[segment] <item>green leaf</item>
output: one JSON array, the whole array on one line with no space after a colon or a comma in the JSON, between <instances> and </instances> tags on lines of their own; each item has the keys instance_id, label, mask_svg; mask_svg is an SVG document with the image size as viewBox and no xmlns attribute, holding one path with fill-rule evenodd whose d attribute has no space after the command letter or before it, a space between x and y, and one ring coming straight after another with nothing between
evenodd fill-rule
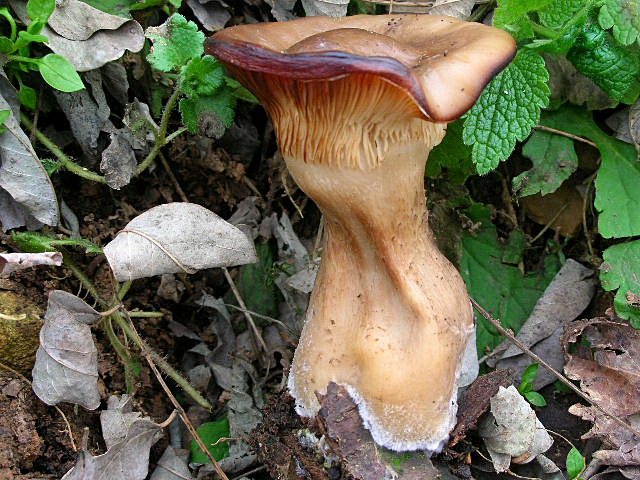
<instances>
[{"instance_id":1,"label":"green leaf","mask_svg":"<svg viewBox=\"0 0 640 480\"><path fill-rule=\"evenodd\" d=\"M236 99L228 90L224 89L215 95L180 99L179 110L181 112L183 122L188 128L190 133L195 134L203 130L210 127L209 123L214 122L222 123L220 126L224 132L224 127L228 127L232 124L235 114ZM212 113L216 118L211 118Z\"/></svg>"},{"instance_id":2,"label":"green leaf","mask_svg":"<svg viewBox=\"0 0 640 480\"><path fill-rule=\"evenodd\" d=\"M3 36L0 35L0 52L6 54L10 53L14 51L14 41L13 43L9 37Z\"/></svg>"},{"instance_id":3,"label":"green leaf","mask_svg":"<svg viewBox=\"0 0 640 480\"><path fill-rule=\"evenodd\" d=\"M274 282L273 277L273 255L269 245L256 243L256 251L259 261L259 263L240 266L239 276L237 283L238 289L249 310L254 311L263 315L274 317L278 315L278 298L277 287Z\"/></svg>"},{"instance_id":4,"label":"green leaf","mask_svg":"<svg viewBox=\"0 0 640 480\"><path fill-rule=\"evenodd\" d=\"M74 92L85 88L80 77L71 63L65 58L57 54L48 54L37 61L39 70L44 80L50 85L58 90L65 92Z\"/></svg>"},{"instance_id":5,"label":"green leaf","mask_svg":"<svg viewBox=\"0 0 640 480\"><path fill-rule=\"evenodd\" d=\"M636 46L624 47L614 41L613 37L593 22L589 22L584 27L573 48L568 52L567 57L580 72L589 77L609 95L622 103L631 104L635 101L640 93L640 83L638 79L640 72L640 49Z\"/></svg>"},{"instance_id":6,"label":"green leaf","mask_svg":"<svg viewBox=\"0 0 640 480\"><path fill-rule=\"evenodd\" d=\"M124 18L131 18L129 11L133 10L143 2L136 0L83 0L83 2L91 6L104 12L123 17ZM163 3L161 2L157 2L156 4Z\"/></svg>"},{"instance_id":7,"label":"green leaf","mask_svg":"<svg viewBox=\"0 0 640 480\"><path fill-rule=\"evenodd\" d=\"M472 222L481 224L474 234L462 239L463 254L460 264L460 272L466 283L470 296L491 313L494 317L499 319L504 327L517 332L532 311L535 304L560 267L559 258L552 256L547 256L544 261L545 266L544 271L522 274L518 267L500 262L505 248L498 239L496 227L490 221L490 210L482 204L475 204L465 212ZM501 341L501 335L481 315L477 315L477 345L479 354L484 355L488 349L494 349Z\"/></svg>"},{"instance_id":8,"label":"green leaf","mask_svg":"<svg viewBox=\"0 0 640 480\"><path fill-rule=\"evenodd\" d=\"M528 391L523 394L523 395L527 401L533 405L540 407L543 407L547 405L545 398L540 394L538 392L532 391Z\"/></svg>"},{"instance_id":9,"label":"green leaf","mask_svg":"<svg viewBox=\"0 0 640 480\"><path fill-rule=\"evenodd\" d=\"M630 321L634 328L640 328L640 275L640 240L618 244L607 248L603 253L603 263L600 268L600 279L604 290L609 291L617 290L614 301L614 305L617 315Z\"/></svg>"},{"instance_id":10,"label":"green leaf","mask_svg":"<svg viewBox=\"0 0 640 480\"><path fill-rule=\"evenodd\" d=\"M583 472L586 467L585 457L583 457L579 451L574 447L572 447L566 458L566 467L568 478L568 480L574 480Z\"/></svg>"},{"instance_id":11,"label":"green leaf","mask_svg":"<svg viewBox=\"0 0 640 480\"><path fill-rule=\"evenodd\" d=\"M554 0L546 6L542 8L537 12L541 23L546 26L557 30L564 26L567 22L571 20L583 10L588 3L583 0Z\"/></svg>"},{"instance_id":12,"label":"green leaf","mask_svg":"<svg viewBox=\"0 0 640 480\"><path fill-rule=\"evenodd\" d=\"M213 446L220 438L228 438L230 435L230 429L228 417L217 421L204 423L197 428L197 432L205 445L214 458L218 461L229 456L229 446L228 442L222 442L217 445ZM197 463L210 463L208 456L204 453L195 440L192 440L190 447L191 457L190 462Z\"/></svg>"},{"instance_id":13,"label":"green leaf","mask_svg":"<svg viewBox=\"0 0 640 480\"><path fill-rule=\"evenodd\" d=\"M202 96L213 95L219 87L224 84L224 68L213 56L205 56L202 58L193 58L187 65L182 68L180 84L183 92L188 96L198 95Z\"/></svg>"},{"instance_id":14,"label":"green leaf","mask_svg":"<svg viewBox=\"0 0 640 480\"><path fill-rule=\"evenodd\" d=\"M535 380L537 376L539 367L539 363L532 363L523 372L521 381L521 385L527 385L531 386Z\"/></svg>"},{"instance_id":15,"label":"green leaf","mask_svg":"<svg viewBox=\"0 0 640 480\"><path fill-rule=\"evenodd\" d=\"M595 183L596 190L595 207L599 211L598 228L600 234L606 238L619 238L640 235L640 166L634 146L607 135L593 121L591 113L583 109L567 105L554 112L545 112L540 122L544 125L592 140L597 145L601 155L601 163Z\"/></svg>"},{"instance_id":16,"label":"green leaf","mask_svg":"<svg viewBox=\"0 0 640 480\"><path fill-rule=\"evenodd\" d=\"M237 98L246 101L250 103L259 104L259 102L255 96L247 89L241 85L238 81L228 76L224 76L224 80L228 87L233 88L233 95Z\"/></svg>"},{"instance_id":17,"label":"green leaf","mask_svg":"<svg viewBox=\"0 0 640 480\"><path fill-rule=\"evenodd\" d=\"M54 11L56 7L56 3L55 0L29 0L27 3L27 15L32 21L36 21L46 23L51 15Z\"/></svg>"},{"instance_id":18,"label":"green leaf","mask_svg":"<svg viewBox=\"0 0 640 480\"><path fill-rule=\"evenodd\" d=\"M7 129L4 125L4 123L11 115L11 110L1 110L0 113L0 133L4 133Z\"/></svg>"},{"instance_id":19,"label":"green leaf","mask_svg":"<svg viewBox=\"0 0 640 480\"><path fill-rule=\"evenodd\" d=\"M432 150L429 155L425 172L426 176L433 178L439 176L443 168L447 168L448 179L456 183L461 184L465 182L468 177L475 174L475 167L471 160L471 148L462 141L463 125L463 120L458 120L447 125L447 132L441 143Z\"/></svg>"},{"instance_id":20,"label":"green leaf","mask_svg":"<svg viewBox=\"0 0 640 480\"><path fill-rule=\"evenodd\" d=\"M553 0L529 0L525 1L519 0L498 0L498 7L495 11L493 22L496 27L504 29L513 35L518 40L533 37L533 33L530 20L527 15L530 11L537 10L549 4Z\"/></svg>"},{"instance_id":21,"label":"green leaf","mask_svg":"<svg viewBox=\"0 0 640 480\"><path fill-rule=\"evenodd\" d=\"M518 228L514 228L509 234L508 238L504 244L504 248L501 259L502 262L507 264L518 265L523 261L523 254L526 247L527 243L524 233Z\"/></svg>"},{"instance_id":22,"label":"green leaf","mask_svg":"<svg viewBox=\"0 0 640 480\"><path fill-rule=\"evenodd\" d=\"M19 99L21 104L32 110L35 110L37 105L37 94L36 90L28 86L21 83L19 91Z\"/></svg>"},{"instance_id":23,"label":"green leaf","mask_svg":"<svg viewBox=\"0 0 640 480\"><path fill-rule=\"evenodd\" d=\"M640 35L640 0L605 0L599 12L598 20L603 29L612 29L613 36L617 41L623 45L629 45L636 41Z\"/></svg>"},{"instance_id":24,"label":"green leaf","mask_svg":"<svg viewBox=\"0 0 640 480\"><path fill-rule=\"evenodd\" d=\"M144 35L153 42L152 52L146 57L150 64L159 70L167 72L179 69L193 58L200 57L204 51L204 34L199 31L196 24L179 14L174 14L162 25L158 27L149 27Z\"/></svg>"},{"instance_id":25,"label":"green leaf","mask_svg":"<svg viewBox=\"0 0 640 480\"><path fill-rule=\"evenodd\" d=\"M468 113L464 122L463 139L465 144L472 145L472 158L479 174L483 175L496 168L500 162L506 160L514 149L516 142L524 140L539 120L541 109L549 103L550 90L547 84L549 77L543 59L539 54L526 50L520 50L511 64L487 86L474 106Z\"/></svg>"},{"instance_id":26,"label":"green leaf","mask_svg":"<svg viewBox=\"0 0 640 480\"><path fill-rule=\"evenodd\" d=\"M23 48L31 43L47 43L48 39L46 36L37 34L32 34L26 31L18 31L18 38L14 46L17 49Z\"/></svg>"},{"instance_id":27,"label":"green leaf","mask_svg":"<svg viewBox=\"0 0 640 480\"><path fill-rule=\"evenodd\" d=\"M42 157L41 162L46 171L49 176L51 176L59 170L63 168L63 166L62 162L59 162L49 158L43 158Z\"/></svg>"},{"instance_id":28,"label":"green leaf","mask_svg":"<svg viewBox=\"0 0 640 480\"><path fill-rule=\"evenodd\" d=\"M103 254L103 250L88 240L80 238L77 239L64 237L60 238L51 236L44 235L32 232L20 232L18 233L12 233L12 238L20 248L26 252L39 253L49 251L56 251L58 246L78 246L84 248L87 253Z\"/></svg>"},{"instance_id":29,"label":"green leaf","mask_svg":"<svg viewBox=\"0 0 640 480\"><path fill-rule=\"evenodd\" d=\"M27 29L27 33L31 34L32 35L38 35L43 29L46 23L41 21L33 21L28 25Z\"/></svg>"},{"instance_id":30,"label":"green leaf","mask_svg":"<svg viewBox=\"0 0 640 480\"><path fill-rule=\"evenodd\" d=\"M578 165L578 160L572 140L566 137L536 130L532 134L523 147L522 154L533 162L533 167L514 178L512 183L514 192L521 197L537 194L546 195L555 191L576 169Z\"/></svg>"}]
</instances>

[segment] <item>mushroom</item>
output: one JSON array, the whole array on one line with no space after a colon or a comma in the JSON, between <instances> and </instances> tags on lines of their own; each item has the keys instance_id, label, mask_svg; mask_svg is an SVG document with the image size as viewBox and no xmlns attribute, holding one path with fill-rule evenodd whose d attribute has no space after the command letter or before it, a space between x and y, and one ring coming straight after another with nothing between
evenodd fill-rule
<instances>
[{"instance_id":1,"label":"mushroom","mask_svg":"<svg viewBox=\"0 0 640 480\"><path fill-rule=\"evenodd\" d=\"M302 190L317 203L325 218L324 252L306 316L306 321L289 375L289 388L300 416L314 416L320 407L315 392L324 393L330 381L344 385L358 406L361 417L377 443L392 450L441 450L455 422L461 359L474 327L472 311L464 282L453 266L438 250L428 225L423 173L429 151L442 140L448 123L469 110L488 81L512 60L516 45L509 34L491 27L447 17L424 15L382 15L339 18L312 17L285 22L236 26L221 31L208 40L207 50L221 61L235 77L258 97L273 122L278 144L290 172Z\"/></svg>"}]
</instances>

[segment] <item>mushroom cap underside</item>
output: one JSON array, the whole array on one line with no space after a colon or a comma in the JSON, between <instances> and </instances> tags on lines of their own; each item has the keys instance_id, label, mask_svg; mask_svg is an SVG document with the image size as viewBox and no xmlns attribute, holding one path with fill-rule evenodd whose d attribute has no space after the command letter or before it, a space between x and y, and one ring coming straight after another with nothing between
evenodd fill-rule
<instances>
[{"instance_id":1,"label":"mushroom cap underside","mask_svg":"<svg viewBox=\"0 0 640 480\"><path fill-rule=\"evenodd\" d=\"M423 117L433 121L452 121L464 114L474 103L487 83L509 63L515 54L515 42L508 33L492 27L442 16L403 14L373 16L361 15L343 18L309 17L286 22L264 23L231 27L216 34L207 41L207 51L229 66L239 76L244 71L302 81L317 81L337 79L354 74L367 74L376 76L404 91L418 107Z\"/></svg>"}]
</instances>

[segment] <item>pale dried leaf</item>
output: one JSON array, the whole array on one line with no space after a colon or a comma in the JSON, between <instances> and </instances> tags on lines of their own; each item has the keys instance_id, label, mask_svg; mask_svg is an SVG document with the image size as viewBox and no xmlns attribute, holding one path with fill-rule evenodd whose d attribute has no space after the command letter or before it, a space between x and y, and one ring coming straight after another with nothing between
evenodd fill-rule
<instances>
[{"instance_id":1,"label":"pale dried leaf","mask_svg":"<svg viewBox=\"0 0 640 480\"><path fill-rule=\"evenodd\" d=\"M117 280L124 281L168 273L191 272L210 268L253 263L257 261L254 245L241 231L202 206L188 203L171 203L155 207L134 218L103 250Z\"/></svg>"},{"instance_id":2,"label":"pale dried leaf","mask_svg":"<svg viewBox=\"0 0 640 480\"><path fill-rule=\"evenodd\" d=\"M42 253L14 253L0 254L0 275L7 275L13 272L29 268L40 265L49 265L60 266L62 263L62 254L58 252L44 252Z\"/></svg>"},{"instance_id":3,"label":"pale dried leaf","mask_svg":"<svg viewBox=\"0 0 640 480\"><path fill-rule=\"evenodd\" d=\"M28 230L37 230L42 228L43 224L37 220L28 212L27 208L15 201L10 194L0 187L0 221L3 232L5 231L23 226L26 226Z\"/></svg>"},{"instance_id":4,"label":"pale dried leaf","mask_svg":"<svg viewBox=\"0 0 640 480\"><path fill-rule=\"evenodd\" d=\"M124 440L132 424L136 421L142 419L141 412L132 412L132 397L126 394L119 397L115 395L110 396L107 402L107 410L103 410L100 414L100 420L103 438L108 449L120 442Z\"/></svg>"},{"instance_id":5,"label":"pale dried leaf","mask_svg":"<svg viewBox=\"0 0 640 480\"><path fill-rule=\"evenodd\" d=\"M508 466L506 456L510 457L508 462L526 463L530 462L539 454L549 449L553 441L537 418L531 407L513 385L507 388L500 387L498 392L491 400L491 412L482 419L479 431L491 456L497 472L505 471Z\"/></svg>"},{"instance_id":6,"label":"pale dried leaf","mask_svg":"<svg viewBox=\"0 0 640 480\"><path fill-rule=\"evenodd\" d=\"M110 143L108 147L103 150L101 157L100 170L104 175L106 184L110 187L117 190L129 184L136 170L137 165L137 161L133 146L134 139L128 128L121 128L110 133Z\"/></svg>"},{"instance_id":7,"label":"pale dried leaf","mask_svg":"<svg viewBox=\"0 0 640 480\"><path fill-rule=\"evenodd\" d=\"M70 61L77 71L82 72L93 70L101 67L107 63L122 57L126 50L137 52L141 50L144 45L144 32L139 23L133 20L128 20L115 30L99 30L85 40L71 40L58 34L46 25L41 33L48 38L48 43L44 44L54 52L63 56ZM30 23L26 13L26 2L19 2L14 0L11 5L20 19L26 23Z\"/></svg>"},{"instance_id":8,"label":"pale dried leaf","mask_svg":"<svg viewBox=\"0 0 640 480\"><path fill-rule=\"evenodd\" d=\"M550 283L543 294L537 302L531 314L518 333L516 338L526 346L530 348L536 348L535 352L547 361L553 359L552 366L557 369L561 369L563 365L562 347L560 343L561 329L565 324L576 319L589 304L594 294L596 282L593 270L583 266L572 259L568 259ZM511 343L507 343L508 347L497 363L498 368L513 368L516 372L516 379L520 377L525 368L531 363L530 359ZM554 377L545 370L540 370L534 384L534 391L556 381Z\"/></svg>"},{"instance_id":9,"label":"pale dried leaf","mask_svg":"<svg viewBox=\"0 0 640 480\"><path fill-rule=\"evenodd\" d=\"M198 20L207 31L214 32L223 29L231 17L231 15L228 10L216 2L210 2L203 4L197 0L187 0L186 2Z\"/></svg>"},{"instance_id":10,"label":"pale dried leaf","mask_svg":"<svg viewBox=\"0 0 640 480\"><path fill-rule=\"evenodd\" d=\"M61 480L102 480L106 479L129 480L144 480L148 473L150 447L160 438L161 427L150 420L140 419L131 424L124 439L110 448L105 454L94 457L84 449L80 453L76 465L63 476Z\"/></svg>"},{"instance_id":11,"label":"pale dried leaf","mask_svg":"<svg viewBox=\"0 0 640 480\"><path fill-rule=\"evenodd\" d=\"M187 460L189 456L189 452L186 450L175 450L172 446L168 446L163 453L161 457L158 461L156 467L151 475L150 480L191 480L193 478L187 464Z\"/></svg>"},{"instance_id":12,"label":"pale dried leaf","mask_svg":"<svg viewBox=\"0 0 640 480\"><path fill-rule=\"evenodd\" d=\"M307 16L315 16L344 17L347 12L347 7L350 0L302 0L303 7Z\"/></svg>"},{"instance_id":13,"label":"pale dried leaf","mask_svg":"<svg viewBox=\"0 0 640 480\"><path fill-rule=\"evenodd\" d=\"M449 16L465 20L469 17L476 2L476 0L435 0L433 7L429 10L429 14L434 15L442 15Z\"/></svg>"},{"instance_id":14,"label":"pale dried leaf","mask_svg":"<svg viewBox=\"0 0 640 480\"><path fill-rule=\"evenodd\" d=\"M100 70L103 83L108 92L122 105L128 104L128 96L129 84L127 76L127 72L124 66L119 62L113 61L104 65Z\"/></svg>"},{"instance_id":15,"label":"pale dried leaf","mask_svg":"<svg viewBox=\"0 0 640 480\"><path fill-rule=\"evenodd\" d=\"M71 402L92 410L100 405L100 396L98 390L98 369L97 352L89 326L100 318L100 314L79 298L64 291L55 290L50 293L45 318L45 323L40 332L40 346L36 353L36 361L32 372L33 380L33 390L42 401L50 405L54 405L61 402Z\"/></svg>"},{"instance_id":16,"label":"pale dried leaf","mask_svg":"<svg viewBox=\"0 0 640 480\"><path fill-rule=\"evenodd\" d=\"M118 28L128 21L129 19L107 13L93 7L79 0L65 0L57 3L56 8L47 23L56 33L69 40L86 40L99 30L114 30Z\"/></svg>"},{"instance_id":17,"label":"pale dried leaf","mask_svg":"<svg viewBox=\"0 0 640 480\"><path fill-rule=\"evenodd\" d=\"M11 113L4 123L6 131L0 134L0 187L8 193L14 201L24 207L30 216L47 225L56 225L58 221L58 206L54 189L49 177L40 162L28 138L20 127L18 119ZM11 107L4 98L0 96L0 110L10 110ZM9 228L3 219L3 229ZM14 214L13 219L17 218Z\"/></svg>"}]
</instances>

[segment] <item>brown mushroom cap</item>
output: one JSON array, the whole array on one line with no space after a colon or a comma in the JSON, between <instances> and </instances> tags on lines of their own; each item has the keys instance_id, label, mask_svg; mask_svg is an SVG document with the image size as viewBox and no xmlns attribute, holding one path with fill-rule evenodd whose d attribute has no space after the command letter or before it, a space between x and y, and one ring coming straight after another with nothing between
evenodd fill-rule
<instances>
[{"instance_id":1,"label":"brown mushroom cap","mask_svg":"<svg viewBox=\"0 0 640 480\"><path fill-rule=\"evenodd\" d=\"M510 62L515 53L515 43L512 37L504 31L477 23L471 23L448 17L425 15L406 14L402 15L356 16L342 18L310 17L287 22L237 26L223 30L208 40L207 51L229 66L236 75L242 76L243 72L252 72L304 81L335 79L354 74L372 75L381 78L406 92L419 109L417 116L434 121L452 121L464 114L474 103L487 83Z\"/></svg>"}]
</instances>

